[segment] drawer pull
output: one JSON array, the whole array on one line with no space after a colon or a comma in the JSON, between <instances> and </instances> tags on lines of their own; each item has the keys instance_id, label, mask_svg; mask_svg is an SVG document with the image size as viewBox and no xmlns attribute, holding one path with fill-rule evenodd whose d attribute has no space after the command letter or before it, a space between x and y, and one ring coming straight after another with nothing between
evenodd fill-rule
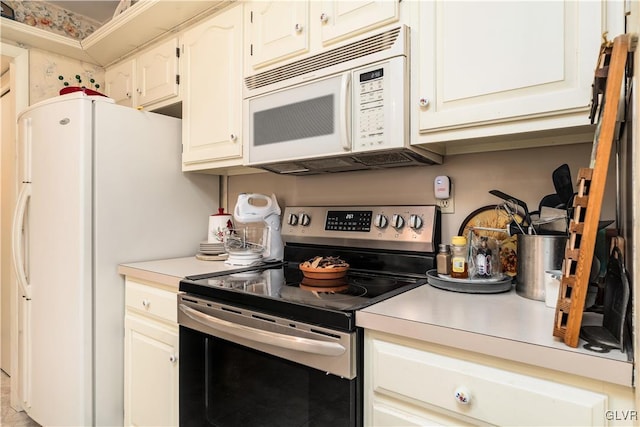
<instances>
[{"instance_id":1,"label":"drawer pull","mask_svg":"<svg viewBox=\"0 0 640 427\"><path fill-rule=\"evenodd\" d=\"M471 399L471 393L466 387L462 386L456 389L454 393L455 398L457 402L465 405L470 403Z\"/></svg>"},{"instance_id":2,"label":"drawer pull","mask_svg":"<svg viewBox=\"0 0 640 427\"><path fill-rule=\"evenodd\" d=\"M175 363L177 359L178 358L174 355L172 355L169 357L169 361L172 363Z\"/></svg>"},{"instance_id":3,"label":"drawer pull","mask_svg":"<svg viewBox=\"0 0 640 427\"><path fill-rule=\"evenodd\" d=\"M149 308L150 304L150 301L146 299L144 299L143 301L142 299L142 304L144 308Z\"/></svg>"}]
</instances>

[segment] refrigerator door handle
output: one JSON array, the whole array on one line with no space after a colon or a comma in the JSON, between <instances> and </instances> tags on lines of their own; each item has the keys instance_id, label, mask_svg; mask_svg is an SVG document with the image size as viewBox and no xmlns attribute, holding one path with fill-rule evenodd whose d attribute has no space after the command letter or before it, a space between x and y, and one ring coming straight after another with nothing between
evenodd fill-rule
<instances>
[{"instance_id":1,"label":"refrigerator door handle","mask_svg":"<svg viewBox=\"0 0 640 427\"><path fill-rule=\"evenodd\" d=\"M31 298L31 288L27 278L25 262L23 255L24 245L23 247L22 228L24 224L26 210L31 197L31 184L24 184L19 195L14 216L12 231L12 247L14 267L17 275L17 280L20 291L27 300Z\"/></svg>"}]
</instances>

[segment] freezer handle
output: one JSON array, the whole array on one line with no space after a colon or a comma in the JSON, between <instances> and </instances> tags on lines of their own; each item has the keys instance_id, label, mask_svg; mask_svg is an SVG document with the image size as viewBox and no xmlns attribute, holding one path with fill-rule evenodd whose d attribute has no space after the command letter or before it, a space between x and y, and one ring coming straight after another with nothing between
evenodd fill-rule
<instances>
[{"instance_id":1,"label":"freezer handle","mask_svg":"<svg viewBox=\"0 0 640 427\"><path fill-rule=\"evenodd\" d=\"M31 299L31 290L27 278L25 260L23 255L25 247L23 246L25 241L22 231L24 223L26 210L31 197L31 184L25 183L22 187L18 199L14 215L12 227L12 249L14 266L17 276L17 280L20 291L27 299Z\"/></svg>"}]
</instances>

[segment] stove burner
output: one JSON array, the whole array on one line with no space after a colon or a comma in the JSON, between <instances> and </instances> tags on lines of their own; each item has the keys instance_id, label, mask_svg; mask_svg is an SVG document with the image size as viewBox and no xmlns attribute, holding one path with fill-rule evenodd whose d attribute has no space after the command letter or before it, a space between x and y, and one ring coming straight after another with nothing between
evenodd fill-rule
<instances>
[{"instance_id":1,"label":"stove burner","mask_svg":"<svg viewBox=\"0 0 640 427\"><path fill-rule=\"evenodd\" d=\"M383 286L386 287L395 287L399 281L397 279L389 277L371 276L361 276L359 277L355 277L352 279L354 283L368 288L371 287Z\"/></svg>"}]
</instances>

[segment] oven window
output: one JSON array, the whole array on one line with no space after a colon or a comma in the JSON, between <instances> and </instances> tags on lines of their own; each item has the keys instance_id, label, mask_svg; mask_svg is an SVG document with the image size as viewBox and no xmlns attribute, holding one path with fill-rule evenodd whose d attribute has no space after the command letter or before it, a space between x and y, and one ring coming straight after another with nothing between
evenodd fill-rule
<instances>
[{"instance_id":1,"label":"oven window","mask_svg":"<svg viewBox=\"0 0 640 427\"><path fill-rule=\"evenodd\" d=\"M348 380L217 338L180 326L180 426L352 426L356 424L356 379Z\"/></svg>"}]
</instances>

